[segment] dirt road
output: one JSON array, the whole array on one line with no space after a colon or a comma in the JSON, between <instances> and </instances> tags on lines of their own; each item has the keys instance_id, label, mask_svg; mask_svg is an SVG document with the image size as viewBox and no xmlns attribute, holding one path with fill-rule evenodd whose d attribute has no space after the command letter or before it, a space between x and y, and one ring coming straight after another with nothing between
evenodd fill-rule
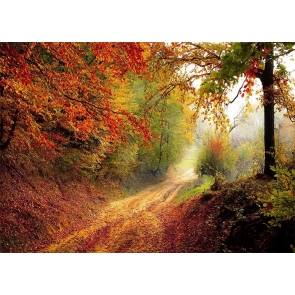
<instances>
[{"instance_id":1,"label":"dirt road","mask_svg":"<svg viewBox=\"0 0 295 295\"><path fill-rule=\"evenodd\" d=\"M92 224L88 227L73 234L42 250L41 252L109 252L113 253L118 252L161 252L163 242L163 227L162 220L163 212L169 213L167 210L180 188L190 181L197 178L194 172L193 168L184 171L171 173L167 180L163 182L149 187L137 194L128 198L110 203L100 212Z\"/></svg>"}]
</instances>

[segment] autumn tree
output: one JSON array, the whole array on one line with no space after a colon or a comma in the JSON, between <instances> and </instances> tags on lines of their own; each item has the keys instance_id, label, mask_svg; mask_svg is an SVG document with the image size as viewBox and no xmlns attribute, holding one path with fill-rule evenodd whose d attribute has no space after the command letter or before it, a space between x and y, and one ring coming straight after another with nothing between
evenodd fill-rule
<instances>
[{"instance_id":1,"label":"autumn tree","mask_svg":"<svg viewBox=\"0 0 295 295\"><path fill-rule=\"evenodd\" d=\"M295 43L264 42L208 43L199 43L185 42L183 43L171 43L160 58L164 64L169 65L175 69L179 84L185 89L195 92L196 98L196 111L203 113L206 118L214 120L218 126L223 122L228 123L229 121L224 111L224 107L235 101L238 96L249 97L253 92L256 78L261 82L262 90L261 102L264 107L264 150L265 158L264 173L273 177L273 172L270 167L275 164L274 147L275 147L274 136L274 116L275 104L279 110L284 107L287 111L287 114L293 121L294 117L294 101L290 91L292 82L291 76L284 65L285 59L294 49ZM230 99L228 95L233 89L233 86L243 83L234 99ZM200 79L203 81L197 91L193 86Z\"/></svg>"},{"instance_id":2,"label":"autumn tree","mask_svg":"<svg viewBox=\"0 0 295 295\"><path fill-rule=\"evenodd\" d=\"M165 99L160 101L157 107L157 111L150 114L150 127L153 133L157 136L151 140L152 148L144 147L139 148L139 160L141 163L141 169L152 172L155 176L164 174L171 165L178 163L182 156L185 148L190 144L191 144L193 139L194 125L191 119L192 111L184 104L178 101L177 92L173 92Z\"/></svg>"},{"instance_id":3,"label":"autumn tree","mask_svg":"<svg viewBox=\"0 0 295 295\"><path fill-rule=\"evenodd\" d=\"M164 43L154 43L151 50L151 57L148 68L149 76L149 82L142 84L140 89L138 89L140 84L137 85L137 102L141 107L145 114L146 119L153 134L157 136L151 140L152 148L148 149L144 147L139 149L139 158L141 162L141 167L146 166L143 170L149 170L155 175L164 174L168 167L178 162L182 156L184 150L193 140L193 135L195 131L195 125L191 108L193 100L189 93L181 91L181 86L177 81L175 69L167 64L161 62L161 56L167 49Z\"/></svg>"}]
</instances>

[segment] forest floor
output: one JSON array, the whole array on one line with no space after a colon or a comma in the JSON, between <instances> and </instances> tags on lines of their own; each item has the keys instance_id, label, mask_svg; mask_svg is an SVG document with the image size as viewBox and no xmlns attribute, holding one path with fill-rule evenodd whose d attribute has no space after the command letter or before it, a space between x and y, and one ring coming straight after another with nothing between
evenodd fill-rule
<instances>
[{"instance_id":1,"label":"forest floor","mask_svg":"<svg viewBox=\"0 0 295 295\"><path fill-rule=\"evenodd\" d=\"M271 180L264 177L254 177L220 185L214 184L210 190L198 194L180 202L179 195L184 188L196 188L201 184L192 167L193 161L189 156L176 167L170 169L166 179L161 182L147 186L140 191L128 197L120 198L120 188L110 181L103 181L98 187L84 181L62 181L55 177L24 174L12 168L6 171L2 168L3 176L0 180L0 252L56 252L60 253L79 252L108 252L173 253L192 253L233 252L237 253L292 252L291 245L295 245L293 220L284 222L278 227L269 224L270 218L263 215L257 196L271 187Z\"/></svg>"},{"instance_id":2,"label":"forest floor","mask_svg":"<svg viewBox=\"0 0 295 295\"><path fill-rule=\"evenodd\" d=\"M266 178L253 178L232 183L228 183L212 191L208 191L191 198L180 204L175 201L179 190L188 183L196 182L196 176L192 168L184 171L172 171L166 181L150 186L133 196L107 204L89 225L61 238L39 252L96 252L127 253L132 252L149 253L170 253L174 252L181 253L235 252L242 253L253 252L257 253L266 252L292 252L290 245L294 243L294 225L292 221L282 223L281 227L271 226L268 222L270 218L265 217L261 212L259 203L254 198L256 194L269 188L270 180Z\"/></svg>"},{"instance_id":3,"label":"forest floor","mask_svg":"<svg viewBox=\"0 0 295 295\"><path fill-rule=\"evenodd\" d=\"M177 195L179 189L189 182L198 178L192 167L191 169L178 171L174 170L169 171L168 178L163 182L148 187L137 194L121 200L111 202L102 209L92 223L85 228L69 235L41 250L41 252L134 252L161 252L165 241L165 226L163 223L163 214L168 217L175 205L172 202Z\"/></svg>"}]
</instances>

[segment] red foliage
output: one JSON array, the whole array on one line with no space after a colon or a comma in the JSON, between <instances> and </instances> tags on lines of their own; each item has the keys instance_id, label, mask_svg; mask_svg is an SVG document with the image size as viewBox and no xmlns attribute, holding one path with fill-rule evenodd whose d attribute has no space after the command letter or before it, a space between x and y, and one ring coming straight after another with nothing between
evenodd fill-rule
<instances>
[{"instance_id":1,"label":"red foliage","mask_svg":"<svg viewBox=\"0 0 295 295\"><path fill-rule=\"evenodd\" d=\"M66 136L61 136L60 130L69 131L74 139L85 140L95 135L100 137L105 136L105 140L122 140L123 136L123 131L126 127L125 118L131 123L134 132L141 134L145 139L149 140L149 134L143 122L132 116L125 110L114 109L112 105L113 96L112 89L116 78L124 79L124 75L130 71L139 74L144 72L146 65L143 55L142 43L115 43L104 42L98 43L0 43L0 106L1 110L0 121L1 126L0 145L2 150L6 149L11 137L20 148L36 146L37 148L43 146L52 151L57 150L63 139L67 140Z\"/></svg>"},{"instance_id":2,"label":"red foliage","mask_svg":"<svg viewBox=\"0 0 295 295\"><path fill-rule=\"evenodd\" d=\"M225 148L223 143L221 139L220 138L216 138L214 139L210 139L208 143L209 149L213 156L216 162L220 162L222 159Z\"/></svg>"}]
</instances>

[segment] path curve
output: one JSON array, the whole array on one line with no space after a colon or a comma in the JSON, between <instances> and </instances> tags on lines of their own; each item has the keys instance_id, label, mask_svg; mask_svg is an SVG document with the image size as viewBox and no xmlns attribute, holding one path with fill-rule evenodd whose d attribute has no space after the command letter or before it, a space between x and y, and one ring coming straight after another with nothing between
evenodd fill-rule
<instances>
[{"instance_id":1,"label":"path curve","mask_svg":"<svg viewBox=\"0 0 295 295\"><path fill-rule=\"evenodd\" d=\"M161 248L163 241L163 227L161 215L171 202L176 196L180 188L188 182L197 178L193 168L180 172L174 171L164 182L150 186L138 193L125 199L112 202L100 211L97 217L90 226L74 233L42 250L41 252L107 252L115 253L116 252L161 252Z\"/></svg>"}]
</instances>

